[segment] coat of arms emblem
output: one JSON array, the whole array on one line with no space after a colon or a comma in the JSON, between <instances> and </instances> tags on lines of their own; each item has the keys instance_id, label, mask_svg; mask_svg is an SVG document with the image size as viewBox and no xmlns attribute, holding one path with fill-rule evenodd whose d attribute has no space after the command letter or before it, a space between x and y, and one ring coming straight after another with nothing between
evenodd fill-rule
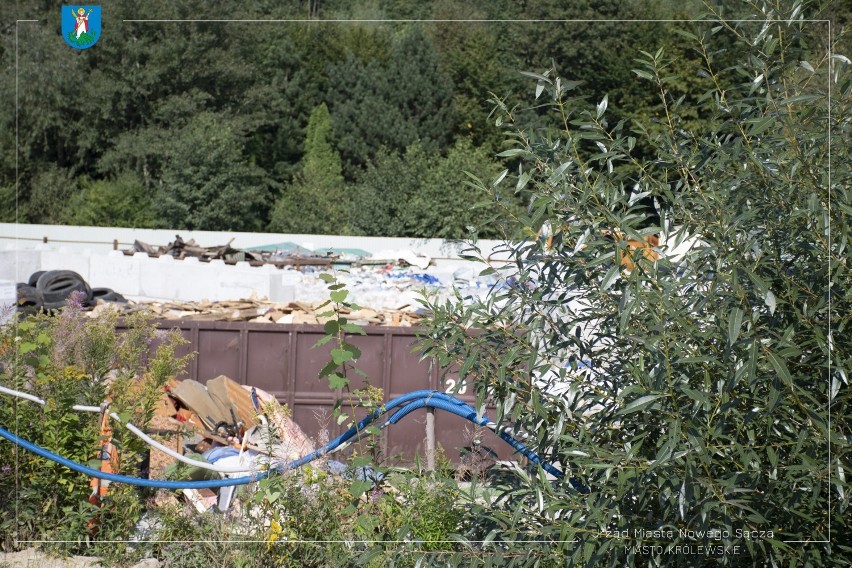
<instances>
[{"instance_id":1,"label":"coat of arms emblem","mask_svg":"<svg viewBox=\"0 0 852 568\"><path fill-rule=\"evenodd\" d=\"M101 31L101 8L97 6L63 6L61 14L62 27L61 25L63 39L72 47L79 49L86 49L93 46L100 39Z\"/></svg>"}]
</instances>

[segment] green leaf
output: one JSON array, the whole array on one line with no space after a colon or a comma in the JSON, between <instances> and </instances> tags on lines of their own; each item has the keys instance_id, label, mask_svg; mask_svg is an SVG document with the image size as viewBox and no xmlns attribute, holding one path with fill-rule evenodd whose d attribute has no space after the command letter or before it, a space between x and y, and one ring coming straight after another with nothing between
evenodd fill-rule
<instances>
[{"instance_id":1,"label":"green leaf","mask_svg":"<svg viewBox=\"0 0 852 568\"><path fill-rule=\"evenodd\" d=\"M366 481L356 480L352 482L350 488L350 492L355 499L360 498L363 494L371 489L374 484L370 481Z\"/></svg>"},{"instance_id":2,"label":"green leaf","mask_svg":"<svg viewBox=\"0 0 852 568\"><path fill-rule=\"evenodd\" d=\"M533 72L527 71L518 71L521 75L529 77L548 84L552 84L552 81L547 77L541 74Z\"/></svg>"},{"instance_id":3,"label":"green leaf","mask_svg":"<svg viewBox=\"0 0 852 568\"><path fill-rule=\"evenodd\" d=\"M340 322L336 319L332 319L324 323L324 332L330 336L336 335L340 328Z\"/></svg>"},{"instance_id":4,"label":"green leaf","mask_svg":"<svg viewBox=\"0 0 852 568\"><path fill-rule=\"evenodd\" d=\"M805 102L811 102L819 100L824 100L824 97L820 95L798 95L781 100L780 104L784 105L789 104Z\"/></svg>"},{"instance_id":5,"label":"green leaf","mask_svg":"<svg viewBox=\"0 0 852 568\"><path fill-rule=\"evenodd\" d=\"M792 387L792 377L786 363L775 353L769 351L768 356L771 364L776 373L788 387Z\"/></svg>"},{"instance_id":6,"label":"green leaf","mask_svg":"<svg viewBox=\"0 0 852 568\"><path fill-rule=\"evenodd\" d=\"M335 337L331 335L327 335L322 337L313 344L312 348L316 348L326 344L331 341Z\"/></svg>"},{"instance_id":7,"label":"green leaf","mask_svg":"<svg viewBox=\"0 0 852 568\"><path fill-rule=\"evenodd\" d=\"M339 364L333 361L329 361L319 372L319 378L323 378L328 376L334 372L338 368Z\"/></svg>"},{"instance_id":8,"label":"green leaf","mask_svg":"<svg viewBox=\"0 0 852 568\"><path fill-rule=\"evenodd\" d=\"M645 71L639 70L634 69L633 72L638 76L641 78L653 81L655 80L653 76L649 73Z\"/></svg>"},{"instance_id":9,"label":"green leaf","mask_svg":"<svg viewBox=\"0 0 852 568\"><path fill-rule=\"evenodd\" d=\"M761 135L775 123L775 117L771 116L767 116L769 117L755 119L746 121L750 126L747 131L748 135L751 137L755 137Z\"/></svg>"},{"instance_id":10,"label":"green leaf","mask_svg":"<svg viewBox=\"0 0 852 568\"><path fill-rule=\"evenodd\" d=\"M349 343L344 342L341 346L342 349L351 354L352 360L356 360L360 358L362 353L361 353L360 349L353 345Z\"/></svg>"},{"instance_id":11,"label":"green leaf","mask_svg":"<svg viewBox=\"0 0 852 568\"><path fill-rule=\"evenodd\" d=\"M334 283L338 280L331 274L325 273L321 273L319 276L320 279L327 283Z\"/></svg>"},{"instance_id":12,"label":"green leaf","mask_svg":"<svg viewBox=\"0 0 852 568\"><path fill-rule=\"evenodd\" d=\"M513 157L527 153L526 149L517 148L512 149L508 149L495 155L498 157L502 157L509 158Z\"/></svg>"},{"instance_id":13,"label":"green leaf","mask_svg":"<svg viewBox=\"0 0 852 568\"><path fill-rule=\"evenodd\" d=\"M343 303L348 295L348 290L345 289L341 290L331 291L330 296L331 300L337 303Z\"/></svg>"},{"instance_id":14,"label":"green leaf","mask_svg":"<svg viewBox=\"0 0 852 568\"><path fill-rule=\"evenodd\" d=\"M608 104L608 95L605 94L602 100L598 104L596 108L597 114L597 118L600 119L606 111Z\"/></svg>"},{"instance_id":15,"label":"green leaf","mask_svg":"<svg viewBox=\"0 0 852 568\"><path fill-rule=\"evenodd\" d=\"M371 457L366 455L358 456L352 459L352 466L358 468L366 466L372 462Z\"/></svg>"},{"instance_id":16,"label":"green leaf","mask_svg":"<svg viewBox=\"0 0 852 568\"><path fill-rule=\"evenodd\" d=\"M729 314L728 335L728 341L730 346L734 345L739 335L744 314L743 310L738 307L734 307Z\"/></svg>"},{"instance_id":17,"label":"green leaf","mask_svg":"<svg viewBox=\"0 0 852 568\"><path fill-rule=\"evenodd\" d=\"M366 331L360 325L352 323L347 323L342 326L342 329L347 333L351 333L363 335L366 335Z\"/></svg>"},{"instance_id":18,"label":"green leaf","mask_svg":"<svg viewBox=\"0 0 852 568\"><path fill-rule=\"evenodd\" d=\"M338 366L346 362L350 361L354 359L353 354L349 350L337 348L331 350L331 356L334 364Z\"/></svg>"},{"instance_id":19,"label":"green leaf","mask_svg":"<svg viewBox=\"0 0 852 568\"><path fill-rule=\"evenodd\" d=\"M339 390L344 388L348 386L350 380L340 375L335 373L328 376L329 386L330 390Z\"/></svg>"},{"instance_id":20,"label":"green leaf","mask_svg":"<svg viewBox=\"0 0 852 568\"><path fill-rule=\"evenodd\" d=\"M37 349L37 344L30 342L25 342L20 345L18 350L20 354L24 354L28 353Z\"/></svg>"},{"instance_id":21,"label":"green leaf","mask_svg":"<svg viewBox=\"0 0 852 568\"><path fill-rule=\"evenodd\" d=\"M386 554L386 551L380 547L374 547L359 555L356 561L356 566L362 566L385 565L385 563L375 564L374 560ZM344 515L347 513L344 509ZM354 506L353 511L354 513Z\"/></svg>"},{"instance_id":22,"label":"green leaf","mask_svg":"<svg viewBox=\"0 0 852 568\"><path fill-rule=\"evenodd\" d=\"M611 287L615 282L619 276L621 267L619 264L616 264L611 267L605 275L601 283L601 291L605 291Z\"/></svg>"},{"instance_id":23,"label":"green leaf","mask_svg":"<svg viewBox=\"0 0 852 568\"><path fill-rule=\"evenodd\" d=\"M664 395L658 394L651 395L646 395L638 398L620 409L617 413L619 415L624 415L639 411L647 407L652 403Z\"/></svg>"}]
</instances>

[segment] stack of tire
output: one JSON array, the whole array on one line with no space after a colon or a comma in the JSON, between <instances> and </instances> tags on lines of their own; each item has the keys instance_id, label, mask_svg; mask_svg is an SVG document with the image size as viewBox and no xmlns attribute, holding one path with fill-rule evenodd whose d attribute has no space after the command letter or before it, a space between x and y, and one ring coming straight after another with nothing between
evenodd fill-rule
<instances>
[{"instance_id":1,"label":"stack of tire","mask_svg":"<svg viewBox=\"0 0 852 568\"><path fill-rule=\"evenodd\" d=\"M27 283L17 283L17 301L18 311L28 314L38 313L43 310L48 311L62 308L71 294L78 291L81 295L80 299L83 307L90 307L97 304L98 300L118 302L127 302L124 297L108 288L91 288L82 276L73 271L67 270L36 271L29 278Z\"/></svg>"}]
</instances>

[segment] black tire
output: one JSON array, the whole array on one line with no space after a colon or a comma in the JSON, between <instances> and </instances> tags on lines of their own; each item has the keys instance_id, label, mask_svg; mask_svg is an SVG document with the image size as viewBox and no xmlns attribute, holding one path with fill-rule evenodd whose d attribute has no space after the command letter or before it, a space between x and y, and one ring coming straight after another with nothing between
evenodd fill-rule
<instances>
[{"instance_id":1,"label":"black tire","mask_svg":"<svg viewBox=\"0 0 852 568\"><path fill-rule=\"evenodd\" d=\"M38 279L47 271L37 271L32 274L29 278L27 284L34 287L37 285Z\"/></svg>"},{"instance_id":2,"label":"black tire","mask_svg":"<svg viewBox=\"0 0 852 568\"><path fill-rule=\"evenodd\" d=\"M110 288L92 288L92 295L91 304L96 304L98 300L102 300L106 302L113 302L126 303L127 301L121 294L117 293Z\"/></svg>"},{"instance_id":3,"label":"black tire","mask_svg":"<svg viewBox=\"0 0 852 568\"><path fill-rule=\"evenodd\" d=\"M76 272L68 270L54 270L46 272L39 277L36 286L43 295L45 305L63 304L72 292L79 291L84 293L83 303L89 302L92 297L92 293L91 289L84 279Z\"/></svg>"},{"instance_id":4,"label":"black tire","mask_svg":"<svg viewBox=\"0 0 852 568\"><path fill-rule=\"evenodd\" d=\"M34 314L40 312L44 305L44 301L42 293L36 288L30 285L22 283L18 283L17 288L17 311L27 314Z\"/></svg>"}]
</instances>

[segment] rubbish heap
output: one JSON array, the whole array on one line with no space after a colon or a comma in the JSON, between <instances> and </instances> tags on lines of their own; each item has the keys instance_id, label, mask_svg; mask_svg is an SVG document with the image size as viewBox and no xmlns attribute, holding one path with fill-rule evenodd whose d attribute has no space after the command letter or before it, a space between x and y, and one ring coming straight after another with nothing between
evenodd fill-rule
<instances>
[{"instance_id":1,"label":"rubbish heap","mask_svg":"<svg viewBox=\"0 0 852 568\"><path fill-rule=\"evenodd\" d=\"M346 248L342 249L324 248L313 250L288 242L261 246L248 249L238 249L231 247L232 238L227 244L209 247L202 247L192 239L185 241L177 234L175 240L163 246L154 246L138 240L129 248L123 251L125 255L131 256L141 252L153 257L168 255L178 259L197 258L202 262L221 260L228 264L239 262L247 262L254 267L269 264L280 267L289 266L316 266L325 267L349 265L356 266L395 263L414 266L424 269L430 265L432 259L410 250L386 250L373 254L360 249Z\"/></svg>"},{"instance_id":2,"label":"rubbish heap","mask_svg":"<svg viewBox=\"0 0 852 568\"><path fill-rule=\"evenodd\" d=\"M243 466L247 469L256 468L266 463L288 463L314 451L314 444L290 417L286 408L279 404L274 396L258 388L239 384L226 376L221 375L203 384L194 380L172 381L168 384L155 410L155 414L147 430L161 439L163 444L179 454L192 453L194 460L202 459L218 466ZM217 503L220 510L227 510L232 496L231 491L220 491L218 495L209 490L183 490L184 498L202 513ZM151 451L150 477L162 477L165 470L177 464L176 459L163 453Z\"/></svg>"},{"instance_id":3,"label":"rubbish heap","mask_svg":"<svg viewBox=\"0 0 852 568\"><path fill-rule=\"evenodd\" d=\"M91 317L96 317L105 310L113 310L125 315L140 311L147 311L153 313L155 319L166 320L222 321L237 322L291 324L323 324L330 318L321 315L329 310L329 305L321 307L324 302L304 302L274 303L263 299L250 298L236 301L198 302L156 301L137 302L131 301L121 304L103 303L91 309L88 313ZM344 307L340 308L341 314L354 324L365 326L377 325L407 327L418 325L426 311L410 306L402 306L397 309L376 310L369 308L353 310Z\"/></svg>"}]
</instances>

